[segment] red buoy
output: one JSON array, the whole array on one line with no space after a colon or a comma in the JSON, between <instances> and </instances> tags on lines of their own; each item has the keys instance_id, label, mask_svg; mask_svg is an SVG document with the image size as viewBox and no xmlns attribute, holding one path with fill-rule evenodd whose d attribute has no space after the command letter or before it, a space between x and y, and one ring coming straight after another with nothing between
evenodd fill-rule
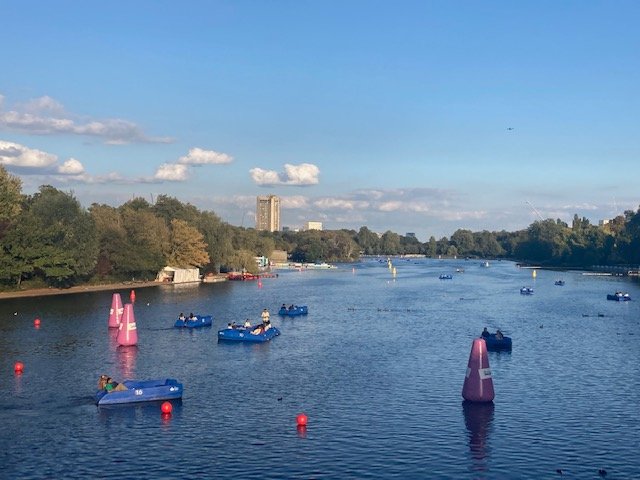
<instances>
[{"instance_id":1,"label":"red buoy","mask_svg":"<svg viewBox=\"0 0 640 480\"><path fill-rule=\"evenodd\" d=\"M136 295L134 290L131 290L130 295L130 297L131 303L135 303L135 301Z\"/></svg>"},{"instance_id":2,"label":"red buoy","mask_svg":"<svg viewBox=\"0 0 640 480\"><path fill-rule=\"evenodd\" d=\"M41 323L40 319L38 318L37 317L34 321L34 325L35 327L39 327Z\"/></svg>"},{"instance_id":3,"label":"red buoy","mask_svg":"<svg viewBox=\"0 0 640 480\"><path fill-rule=\"evenodd\" d=\"M168 401L166 401L161 404L161 410L163 414L171 414L172 410L172 404Z\"/></svg>"},{"instance_id":4,"label":"red buoy","mask_svg":"<svg viewBox=\"0 0 640 480\"><path fill-rule=\"evenodd\" d=\"M298 414L296 419L298 427L299 426L306 426L308 418L307 417L304 413L300 413L302 414Z\"/></svg>"},{"instance_id":5,"label":"red buoy","mask_svg":"<svg viewBox=\"0 0 640 480\"><path fill-rule=\"evenodd\" d=\"M14 364L14 372L17 374L22 374L24 369L24 365L23 363L19 361Z\"/></svg>"}]
</instances>

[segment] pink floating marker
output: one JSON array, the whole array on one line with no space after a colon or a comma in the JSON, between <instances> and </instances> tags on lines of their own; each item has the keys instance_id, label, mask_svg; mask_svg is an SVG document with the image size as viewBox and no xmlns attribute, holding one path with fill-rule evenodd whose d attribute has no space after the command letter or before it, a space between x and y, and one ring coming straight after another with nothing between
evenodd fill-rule
<instances>
[{"instance_id":1,"label":"pink floating marker","mask_svg":"<svg viewBox=\"0 0 640 480\"><path fill-rule=\"evenodd\" d=\"M120 294L115 292L112 297L112 301L109 315L108 326L110 328L118 328L120 324L121 319L123 312L123 306Z\"/></svg>"},{"instance_id":2,"label":"pink floating marker","mask_svg":"<svg viewBox=\"0 0 640 480\"><path fill-rule=\"evenodd\" d=\"M495 397L485 340L481 338L477 338L473 340L462 392L463 399L472 402L492 402Z\"/></svg>"},{"instance_id":3,"label":"pink floating marker","mask_svg":"<svg viewBox=\"0 0 640 480\"><path fill-rule=\"evenodd\" d=\"M138 340L136 324L132 304L129 303L124 305L124 309L116 340L119 346L127 346L136 345Z\"/></svg>"}]
</instances>

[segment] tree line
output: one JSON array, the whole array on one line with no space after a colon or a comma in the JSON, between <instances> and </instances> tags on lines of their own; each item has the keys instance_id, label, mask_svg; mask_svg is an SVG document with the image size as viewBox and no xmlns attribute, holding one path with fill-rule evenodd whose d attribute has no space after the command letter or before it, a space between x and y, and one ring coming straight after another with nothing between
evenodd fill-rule
<instances>
[{"instance_id":1,"label":"tree line","mask_svg":"<svg viewBox=\"0 0 640 480\"><path fill-rule=\"evenodd\" d=\"M128 280L152 280L163 267L168 265L181 268L198 267L204 272L214 273L238 270L257 272L256 256L270 256L275 249L287 251L294 262L328 262L355 261L362 255L402 255L496 257L535 262L545 266L585 267L601 264L640 264L640 212L627 211L603 227L591 225L587 219L574 216L571 227L559 220L536 221L524 230L513 232L474 232L460 228L449 238L431 239L424 243L411 236L403 236L390 231L378 235L364 226L357 230L266 232L229 225L212 212L200 210L194 206L165 195L159 195L153 204L141 198L135 198L118 207L95 203L85 210L71 193L44 184L32 195L23 195L21 181L0 166L0 288L67 287L80 284Z\"/></svg>"}]
</instances>

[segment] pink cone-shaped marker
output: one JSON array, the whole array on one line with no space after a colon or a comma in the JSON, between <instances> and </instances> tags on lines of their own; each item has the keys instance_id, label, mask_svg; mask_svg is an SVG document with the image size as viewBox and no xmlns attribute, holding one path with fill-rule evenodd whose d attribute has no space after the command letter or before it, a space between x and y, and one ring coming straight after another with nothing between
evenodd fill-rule
<instances>
[{"instance_id":1,"label":"pink cone-shaped marker","mask_svg":"<svg viewBox=\"0 0 640 480\"><path fill-rule=\"evenodd\" d=\"M114 293L112 297L112 301L109 315L108 326L110 328L118 328L120 323L123 312L123 309L121 297L119 293Z\"/></svg>"},{"instance_id":2,"label":"pink cone-shaped marker","mask_svg":"<svg viewBox=\"0 0 640 480\"><path fill-rule=\"evenodd\" d=\"M124 310L117 336L117 343L121 346L125 346L136 345L138 340L137 336L137 332L133 309L133 305L129 303L124 305Z\"/></svg>"},{"instance_id":3,"label":"pink cone-shaped marker","mask_svg":"<svg viewBox=\"0 0 640 480\"><path fill-rule=\"evenodd\" d=\"M491 402L495 397L485 340L481 338L475 338L473 342L470 355L462 392L462 395L465 400L472 402Z\"/></svg>"}]
</instances>

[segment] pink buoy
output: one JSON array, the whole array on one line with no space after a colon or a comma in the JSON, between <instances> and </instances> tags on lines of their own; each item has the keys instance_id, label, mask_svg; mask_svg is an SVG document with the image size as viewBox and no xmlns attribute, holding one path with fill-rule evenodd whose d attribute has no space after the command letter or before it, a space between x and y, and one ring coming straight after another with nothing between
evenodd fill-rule
<instances>
[{"instance_id":1,"label":"pink buoy","mask_svg":"<svg viewBox=\"0 0 640 480\"><path fill-rule=\"evenodd\" d=\"M482 338L477 338L473 340L462 392L463 399L472 402L492 402L495 396L485 340Z\"/></svg>"},{"instance_id":2,"label":"pink buoy","mask_svg":"<svg viewBox=\"0 0 640 480\"><path fill-rule=\"evenodd\" d=\"M41 320L38 318L37 317L34 321L34 326L37 328L39 328L41 324Z\"/></svg>"},{"instance_id":3,"label":"pink buoy","mask_svg":"<svg viewBox=\"0 0 640 480\"><path fill-rule=\"evenodd\" d=\"M135 291L136 290L131 290L130 295L130 300L132 304L135 303L136 296Z\"/></svg>"},{"instance_id":4,"label":"pink buoy","mask_svg":"<svg viewBox=\"0 0 640 480\"><path fill-rule=\"evenodd\" d=\"M118 328L120 324L121 319L123 312L123 306L120 294L115 292L112 296L112 301L109 315L108 326L110 328Z\"/></svg>"},{"instance_id":5,"label":"pink buoy","mask_svg":"<svg viewBox=\"0 0 640 480\"><path fill-rule=\"evenodd\" d=\"M24 365L23 363L19 361L14 364L14 372L17 374L22 374L24 369Z\"/></svg>"},{"instance_id":6,"label":"pink buoy","mask_svg":"<svg viewBox=\"0 0 640 480\"><path fill-rule=\"evenodd\" d=\"M300 413L302 414L297 415L296 419L298 427L306 427L308 419L306 415L304 413Z\"/></svg>"},{"instance_id":7,"label":"pink buoy","mask_svg":"<svg viewBox=\"0 0 640 480\"><path fill-rule=\"evenodd\" d=\"M129 303L124 305L124 309L122 318L119 327L116 340L119 346L127 346L136 345L138 340L136 324L132 304Z\"/></svg>"}]
</instances>

